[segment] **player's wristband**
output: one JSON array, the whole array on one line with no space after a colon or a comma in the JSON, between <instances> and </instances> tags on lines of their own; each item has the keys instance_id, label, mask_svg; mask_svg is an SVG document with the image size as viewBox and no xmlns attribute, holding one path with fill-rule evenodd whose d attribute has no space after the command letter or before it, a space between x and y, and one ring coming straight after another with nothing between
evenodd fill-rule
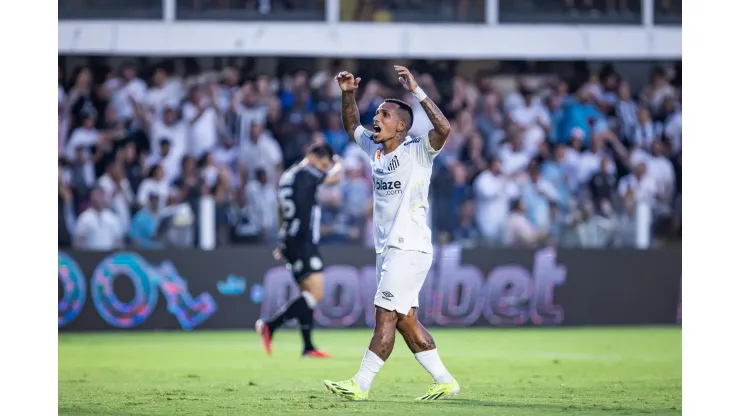
<instances>
[{"instance_id":1,"label":"player's wristband","mask_svg":"<svg viewBox=\"0 0 740 416\"><path fill-rule=\"evenodd\" d=\"M427 98L427 96L421 87L417 86L417 88L413 91L411 92L418 101L420 102Z\"/></svg>"}]
</instances>

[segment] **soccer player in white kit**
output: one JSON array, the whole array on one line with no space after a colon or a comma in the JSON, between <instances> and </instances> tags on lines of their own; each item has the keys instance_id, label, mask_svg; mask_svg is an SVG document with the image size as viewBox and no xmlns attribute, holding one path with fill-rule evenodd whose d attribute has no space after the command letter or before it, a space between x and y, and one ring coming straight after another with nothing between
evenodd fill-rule
<instances>
[{"instance_id":1,"label":"soccer player in white kit","mask_svg":"<svg viewBox=\"0 0 740 416\"><path fill-rule=\"evenodd\" d=\"M420 364L432 375L433 381L427 393L416 400L435 400L455 396L461 387L443 365L432 337L417 319L418 296L433 260L433 249L430 229L427 224L428 197L433 161L443 146L450 132L450 123L435 104L420 88L407 68L395 65L401 84L418 99L434 128L421 137L412 138L407 135L413 123L413 112L409 105L400 100L386 99L377 109L372 132L361 126L355 96L360 80L347 72L341 72L336 79L342 91L342 118L345 129L371 158L374 188L373 222L378 286L375 297L375 326L373 336L363 358L359 372L350 380L335 382L327 380L323 383L329 391L349 400L367 400L372 381L390 355L394 346L396 329L400 333Z\"/></svg>"}]
</instances>

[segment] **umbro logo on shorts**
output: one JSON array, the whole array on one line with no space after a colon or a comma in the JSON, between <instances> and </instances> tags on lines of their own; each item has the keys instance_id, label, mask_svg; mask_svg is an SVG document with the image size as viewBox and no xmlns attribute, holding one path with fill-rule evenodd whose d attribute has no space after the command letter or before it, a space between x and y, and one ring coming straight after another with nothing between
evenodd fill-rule
<instances>
[{"instance_id":1,"label":"umbro logo on shorts","mask_svg":"<svg viewBox=\"0 0 740 416\"><path fill-rule=\"evenodd\" d=\"M387 291L383 291L385 292L382 292L383 297L385 300L389 300L394 297L393 294Z\"/></svg>"}]
</instances>

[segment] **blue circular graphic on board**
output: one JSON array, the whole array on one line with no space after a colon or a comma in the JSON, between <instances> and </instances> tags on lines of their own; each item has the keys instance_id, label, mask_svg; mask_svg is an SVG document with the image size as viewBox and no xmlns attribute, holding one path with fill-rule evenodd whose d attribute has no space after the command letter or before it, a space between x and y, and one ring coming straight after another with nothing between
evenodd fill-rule
<instances>
[{"instance_id":1,"label":"blue circular graphic on board","mask_svg":"<svg viewBox=\"0 0 740 416\"><path fill-rule=\"evenodd\" d=\"M96 268L91 279L91 292L93 301L101 316L108 324L120 328L129 328L137 326L146 320L156 307L159 293L154 281L150 277L152 271L147 261L133 253L118 253L105 258ZM114 291L114 282L116 278L127 278L131 280L135 292L134 299L127 303L120 302Z\"/></svg>"},{"instance_id":2,"label":"blue circular graphic on board","mask_svg":"<svg viewBox=\"0 0 740 416\"><path fill-rule=\"evenodd\" d=\"M62 327L75 319L82 310L86 300L86 282L85 277L78 265L71 257L62 252L58 252L58 278L61 283L64 290L63 298L58 303L58 327Z\"/></svg>"}]
</instances>

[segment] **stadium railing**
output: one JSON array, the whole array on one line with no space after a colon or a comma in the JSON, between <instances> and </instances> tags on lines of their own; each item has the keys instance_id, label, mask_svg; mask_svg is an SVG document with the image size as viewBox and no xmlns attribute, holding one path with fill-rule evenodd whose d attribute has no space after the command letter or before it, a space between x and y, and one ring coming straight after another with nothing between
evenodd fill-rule
<instances>
[{"instance_id":1,"label":"stadium railing","mask_svg":"<svg viewBox=\"0 0 740 416\"><path fill-rule=\"evenodd\" d=\"M292 3L281 0L260 0L252 3L199 0L126 1L122 0L59 0L59 54L148 55L164 56L225 55L372 57L413 57L470 59L676 59L681 57L680 2L652 0L639 2L628 0L624 9L584 8L565 8L562 0L438 0L401 2L402 7L380 7L367 12L357 11L364 3L360 1L320 0L302 1L299 8L289 8ZM246 9L247 4L256 4L257 9ZM615 1L618 8L624 3Z\"/></svg>"}]
</instances>

